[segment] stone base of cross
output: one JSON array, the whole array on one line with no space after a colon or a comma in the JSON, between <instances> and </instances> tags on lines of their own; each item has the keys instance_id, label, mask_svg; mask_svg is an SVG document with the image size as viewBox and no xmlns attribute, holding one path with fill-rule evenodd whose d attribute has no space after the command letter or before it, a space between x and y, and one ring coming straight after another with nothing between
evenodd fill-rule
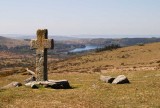
<instances>
[{"instance_id":1,"label":"stone base of cross","mask_svg":"<svg viewBox=\"0 0 160 108\"><path fill-rule=\"evenodd\" d=\"M54 45L54 40L52 39L48 39L48 30L46 29L42 30L38 29L40 30L37 30L37 39L31 40L31 49L36 49L36 80L39 81L47 81L48 79L47 64L47 49L53 49Z\"/></svg>"}]
</instances>

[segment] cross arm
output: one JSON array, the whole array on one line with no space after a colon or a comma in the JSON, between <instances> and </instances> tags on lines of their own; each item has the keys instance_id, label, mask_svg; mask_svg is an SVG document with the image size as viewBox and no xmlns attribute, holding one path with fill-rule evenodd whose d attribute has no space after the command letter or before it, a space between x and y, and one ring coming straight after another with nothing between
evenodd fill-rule
<instances>
[{"instance_id":1,"label":"cross arm","mask_svg":"<svg viewBox=\"0 0 160 108\"><path fill-rule=\"evenodd\" d=\"M52 39L45 39L44 42L44 48L48 48L53 49L54 47L54 40Z\"/></svg>"},{"instance_id":2,"label":"cross arm","mask_svg":"<svg viewBox=\"0 0 160 108\"><path fill-rule=\"evenodd\" d=\"M32 41L31 39L30 45L30 49L33 49L38 48L37 40L33 39Z\"/></svg>"},{"instance_id":3,"label":"cross arm","mask_svg":"<svg viewBox=\"0 0 160 108\"><path fill-rule=\"evenodd\" d=\"M54 47L54 40L52 39L45 39L41 42L38 42L40 41L33 39L35 40L31 40L30 44L30 48L33 49L42 49L46 48L49 49L47 48L53 49Z\"/></svg>"}]
</instances>

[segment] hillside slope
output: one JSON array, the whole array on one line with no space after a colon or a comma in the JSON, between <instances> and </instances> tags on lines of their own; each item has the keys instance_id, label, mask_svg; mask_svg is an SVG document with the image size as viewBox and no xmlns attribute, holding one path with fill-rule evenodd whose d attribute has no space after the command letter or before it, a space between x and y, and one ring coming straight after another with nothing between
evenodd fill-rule
<instances>
[{"instance_id":1,"label":"hillside slope","mask_svg":"<svg viewBox=\"0 0 160 108\"><path fill-rule=\"evenodd\" d=\"M160 42L160 38L121 38L117 39L107 38L96 38L94 39L81 39L67 40L63 42L68 43L76 43L87 44L97 46L107 46L113 44L117 44L121 46L131 46L139 44L144 44L156 42Z\"/></svg>"},{"instance_id":2,"label":"hillside slope","mask_svg":"<svg viewBox=\"0 0 160 108\"><path fill-rule=\"evenodd\" d=\"M57 62L51 62L54 57L50 56L49 59L48 57L50 66L47 66L50 68L48 77L52 80L58 80L67 79L71 85L72 89L61 89L53 90L55 89L41 87L38 89L32 89L29 87L24 87L24 80L25 80L32 76L25 72L25 67L28 68L27 63L31 65L35 70L35 57L27 57L11 54L12 58L8 58L9 66L12 59L15 63L11 67L13 68L8 70L5 66L1 66L5 69L0 71L1 74L0 79L0 88L12 82L12 81L16 81L21 82L23 86L2 90L0 89L0 108L36 108L34 107L43 108L96 108L94 107L101 108L160 108L160 81L159 83L160 75L159 67L160 61L160 43L155 43L153 44L149 44L142 46L135 46L123 48L112 51L106 51L98 53L92 53L84 56L73 58L66 60ZM122 84L120 85L105 83L99 80L100 74L115 77L122 74L128 77L130 84ZM155 69L152 71L140 71L134 72L139 69L146 68L150 69L154 67ZM4 57L3 61L0 62L5 65L6 59L2 54L1 59L2 60L2 56ZM123 68L128 68L130 70L122 71ZM104 70L106 73L96 73ZM15 59L15 55L19 58ZM131 72L131 68L136 70L134 70ZM59 73L61 72L68 72L66 73ZM18 64L22 62L24 64ZM50 73L52 72L58 72L56 73ZM83 73L77 73L79 72L85 72ZM18 65L22 67L17 67ZM95 73L90 73L92 72L97 72ZM154 71L157 69L158 71ZM76 73L69 73L74 72Z\"/></svg>"},{"instance_id":3,"label":"hillside slope","mask_svg":"<svg viewBox=\"0 0 160 108\"><path fill-rule=\"evenodd\" d=\"M151 44L145 44L144 46L140 46L136 45L137 46L126 47L111 51L105 51L97 53L90 53L87 55L79 57L72 58L67 60L56 62L58 63L51 63L50 66L50 72L92 72L96 72L121 71L125 71L151 70L158 70L160 67L160 43L155 43Z\"/></svg>"},{"instance_id":4,"label":"hillside slope","mask_svg":"<svg viewBox=\"0 0 160 108\"><path fill-rule=\"evenodd\" d=\"M29 45L29 42L27 41L20 40L12 39L0 36L0 45L5 46L9 47L8 48L12 47L21 46Z\"/></svg>"}]
</instances>

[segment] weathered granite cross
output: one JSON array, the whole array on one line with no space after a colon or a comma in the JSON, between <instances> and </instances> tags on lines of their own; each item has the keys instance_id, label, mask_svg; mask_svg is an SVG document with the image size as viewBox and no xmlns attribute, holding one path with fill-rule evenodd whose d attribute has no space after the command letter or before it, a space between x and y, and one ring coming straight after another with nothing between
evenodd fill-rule
<instances>
[{"instance_id":1,"label":"weathered granite cross","mask_svg":"<svg viewBox=\"0 0 160 108\"><path fill-rule=\"evenodd\" d=\"M47 81L48 79L47 64L47 50L48 48L53 49L54 45L54 40L52 39L48 39L48 30L46 29L42 30L38 29L40 30L37 30L37 39L31 40L31 49L36 49L36 80L39 81Z\"/></svg>"}]
</instances>

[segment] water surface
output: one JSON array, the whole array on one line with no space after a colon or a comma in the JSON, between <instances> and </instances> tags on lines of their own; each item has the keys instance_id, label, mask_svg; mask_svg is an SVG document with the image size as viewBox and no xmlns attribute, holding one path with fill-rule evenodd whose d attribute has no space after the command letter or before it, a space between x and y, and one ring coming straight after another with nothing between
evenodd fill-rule
<instances>
[{"instance_id":1,"label":"water surface","mask_svg":"<svg viewBox=\"0 0 160 108\"><path fill-rule=\"evenodd\" d=\"M77 48L73 50L69 51L70 52L79 52L91 50L98 48L98 46L86 45L86 47L82 48Z\"/></svg>"}]
</instances>

